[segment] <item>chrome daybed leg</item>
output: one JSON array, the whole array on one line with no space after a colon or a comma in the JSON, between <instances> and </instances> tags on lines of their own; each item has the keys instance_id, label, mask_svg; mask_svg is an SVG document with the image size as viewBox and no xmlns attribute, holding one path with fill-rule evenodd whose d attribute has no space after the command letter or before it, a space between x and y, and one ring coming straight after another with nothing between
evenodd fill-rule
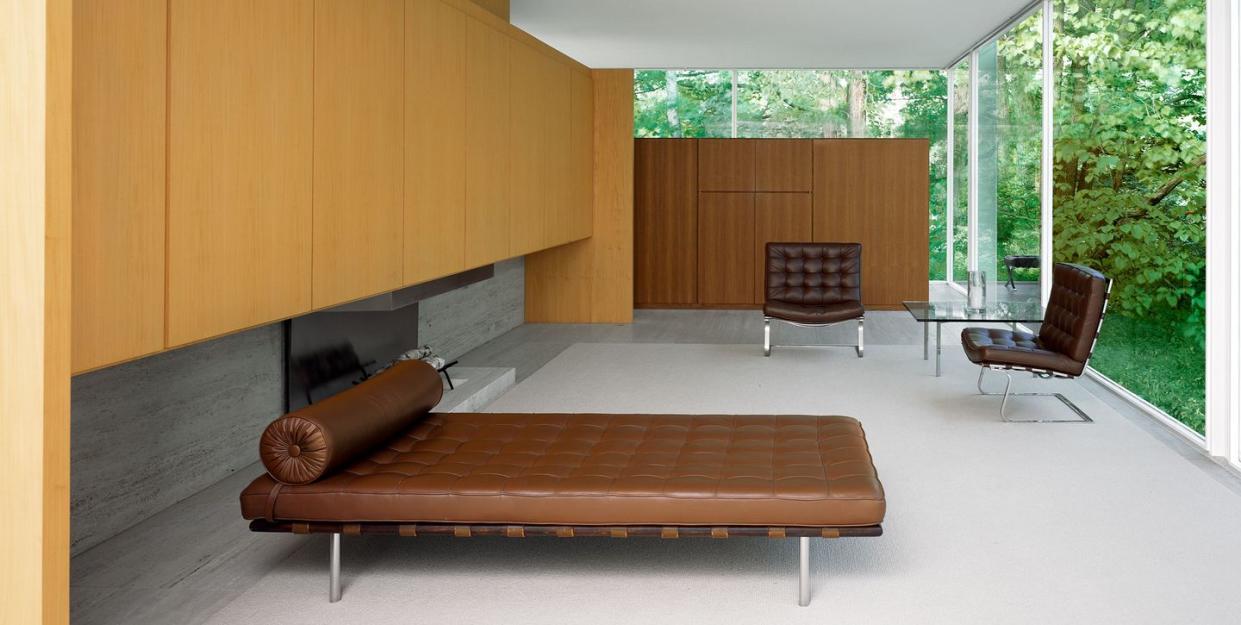
<instances>
[{"instance_id":1,"label":"chrome daybed leg","mask_svg":"<svg viewBox=\"0 0 1241 625\"><path fill-rule=\"evenodd\" d=\"M798 605L803 607L808 606L810 602L809 545L809 537L800 537L799 542L800 557L799 584Z\"/></svg>"},{"instance_id":2,"label":"chrome daybed leg","mask_svg":"<svg viewBox=\"0 0 1241 625\"><path fill-rule=\"evenodd\" d=\"M771 320L770 317L764 316L764 356L769 357L771 352L770 333L770 324Z\"/></svg>"},{"instance_id":3,"label":"chrome daybed leg","mask_svg":"<svg viewBox=\"0 0 1241 625\"><path fill-rule=\"evenodd\" d=\"M340 571L340 559L341 561L340 549L341 533L332 533L330 537L330 577L329 600L332 603L338 602L341 598Z\"/></svg>"},{"instance_id":4,"label":"chrome daybed leg","mask_svg":"<svg viewBox=\"0 0 1241 625\"><path fill-rule=\"evenodd\" d=\"M858 323L858 330L857 328L858 338L857 353L859 358L864 358L864 318L859 318Z\"/></svg>"}]
</instances>

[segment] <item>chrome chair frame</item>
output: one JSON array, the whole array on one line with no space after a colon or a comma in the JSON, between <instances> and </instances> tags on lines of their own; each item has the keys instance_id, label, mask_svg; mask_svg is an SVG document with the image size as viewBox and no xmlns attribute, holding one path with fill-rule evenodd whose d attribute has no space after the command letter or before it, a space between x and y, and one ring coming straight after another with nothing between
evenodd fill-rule
<instances>
[{"instance_id":1,"label":"chrome chair frame","mask_svg":"<svg viewBox=\"0 0 1241 625\"><path fill-rule=\"evenodd\" d=\"M770 357L772 344L771 339L771 321L776 321L804 328L824 328L854 321L850 319L837 322L822 324L808 324L790 321L764 315L764 340L763 349L765 357ZM859 358L864 358L864 323L865 319L864 315L855 319L858 323L857 332L857 344L819 344L815 347L850 347L854 348Z\"/></svg>"},{"instance_id":2,"label":"chrome chair frame","mask_svg":"<svg viewBox=\"0 0 1241 625\"><path fill-rule=\"evenodd\" d=\"M1011 393L1012 379L1012 371L1028 371L1037 379L1075 379L1080 376L1068 375L1051 371L1010 365L982 364L977 382L977 387L980 395L989 396L1002 396L1000 415L1005 422L1016 423L1093 423L1093 419L1073 402L1060 393ZM1009 396L1053 397L1059 400L1078 416L1073 419L1011 419L1005 414ZM988 368L1003 373L1007 379L1003 393L985 391L982 386L983 375ZM1093 356L1110 301L1110 294L1113 283L1109 278L1102 308L1092 341L1091 348L1086 357L1086 363Z\"/></svg>"}]
</instances>

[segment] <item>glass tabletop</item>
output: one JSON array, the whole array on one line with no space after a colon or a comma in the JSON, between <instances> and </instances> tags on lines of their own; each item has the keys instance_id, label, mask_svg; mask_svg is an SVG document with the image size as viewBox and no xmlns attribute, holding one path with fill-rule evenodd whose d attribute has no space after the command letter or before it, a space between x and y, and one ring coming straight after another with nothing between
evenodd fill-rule
<instances>
[{"instance_id":1,"label":"glass tabletop","mask_svg":"<svg viewBox=\"0 0 1241 625\"><path fill-rule=\"evenodd\" d=\"M1029 323L1042 322L1044 315L1044 307L1038 301L1018 302L991 302L980 312L967 311L965 301L907 301L902 304L918 322L944 322L963 321Z\"/></svg>"}]
</instances>

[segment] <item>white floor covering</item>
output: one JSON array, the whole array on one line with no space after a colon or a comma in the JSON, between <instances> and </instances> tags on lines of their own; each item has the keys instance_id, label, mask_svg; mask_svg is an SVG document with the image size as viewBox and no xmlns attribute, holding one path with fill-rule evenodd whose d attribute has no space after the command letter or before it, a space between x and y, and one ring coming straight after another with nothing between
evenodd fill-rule
<instances>
[{"instance_id":1,"label":"white floor covering","mask_svg":"<svg viewBox=\"0 0 1241 625\"><path fill-rule=\"evenodd\" d=\"M796 540L757 539L485 539L344 537L344 599L327 603L327 538L314 537L208 622L216 624L398 623L539 624L771 623L910 624L1229 624L1241 622L1241 495L1106 406L1077 383L1017 380L1018 390L1060 390L1095 418L1095 424L1009 424L998 420L998 398L974 395L975 368L967 364L958 347L944 350L945 377L936 379L919 346L872 346L861 361L849 349L778 348L769 360L753 345L634 344L575 344L489 407L490 412L605 412L845 414L862 419L890 505L883 538L812 541L812 605L796 606ZM1052 398L1016 398L1010 409L1016 417L1068 410Z\"/></svg>"}]
</instances>

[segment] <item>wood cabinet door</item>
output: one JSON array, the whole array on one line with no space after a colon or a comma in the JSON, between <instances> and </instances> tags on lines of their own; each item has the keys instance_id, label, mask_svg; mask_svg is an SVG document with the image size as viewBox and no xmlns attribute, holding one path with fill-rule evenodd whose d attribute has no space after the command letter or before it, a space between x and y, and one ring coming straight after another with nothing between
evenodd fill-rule
<instances>
[{"instance_id":1,"label":"wood cabinet door","mask_svg":"<svg viewBox=\"0 0 1241 625\"><path fill-rule=\"evenodd\" d=\"M75 6L73 141L72 334L72 371L79 372L157 352L164 348L166 80L166 3L162 0L78 2Z\"/></svg>"},{"instance_id":2,"label":"wood cabinet door","mask_svg":"<svg viewBox=\"0 0 1241 625\"><path fill-rule=\"evenodd\" d=\"M699 151L698 186L700 192L729 191L746 192L755 190L755 144L759 141L747 139L703 139L698 141Z\"/></svg>"},{"instance_id":3,"label":"wood cabinet door","mask_svg":"<svg viewBox=\"0 0 1241 625\"><path fill-rule=\"evenodd\" d=\"M510 220L510 255L526 254L562 242L567 233L563 219L569 196L568 173L570 142L570 89L568 68L530 45L510 39L509 48L511 89L508 95L511 114L511 140L509 147L511 201Z\"/></svg>"},{"instance_id":4,"label":"wood cabinet door","mask_svg":"<svg viewBox=\"0 0 1241 625\"><path fill-rule=\"evenodd\" d=\"M167 346L175 346L301 314L311 309L313 38L313 3L309 0L171 0L170 33Z\"/></svg>"},{"instance_id":5,"label":"wood cabinet door","mask_svg":"<svg viewBox=\"0 0 1241 625\"><path fill-rule=\"evenodd\" d=\"M405 19L405 164L403 281L407 286L466 270L466 106L466 14L442 0L407 0Z\"/></svg>"},{"instance_id":6,"label":"wood cabinet door","mask_svg":"<svg viewBox=\"0 0 1241 625\"><path fill-rule=\"evenodd\" d=\"M468 17L466 39L466 240L465 251L467 267L475 267L509 258L510 254L510 99L509 36L473 17Z\"/></svg>"},{"instance_id":7,"label":"wood cabinet door","mask_svg":"<svg viewBox=\"0 0 1241 625\"><path fill-rule=\"evenodd\" d=\"M814 141L814 200L813 235L815 241L860 242L862 246L863 303L870 307L896 309L906 300L924 300L928 297L929 231L929 145L926 139L828 139Z\"/></svg>"},{"instance_id":8,"label":"wood cabinet door","mask_svg":"<svg viewBox=\"0 0 1241 625\"><path fill-rule=\"evenodd\" d=\"M754 193L701 192L699 196L698 298L701 305L753 304L755 295L754 282L755 275L753 247L755 227Z\"/></svg>"},{"instance_id":9,"label":"wood cabinet door","mask_svg":"<svg viewBox=\"0 0 1241 625\"><path fill-rule=\"evenodd\" d=\"M571 140L569 178L570 193L565 220L569 241L591 237L593 229L594 206L594 80L589 72L573 70L571 74Z\"/></svg>"},{"instance_id":10,"label":"wood cabinet door","mask_svg":"<svg viewBox=\"0 0 1241 625\"><path fill-rule=\"evenodd\" d=\"M637 305L663 305L688 306L697 303L698 224L697 155L696 139L640 139L634 141L634 298Z\"/></svg>"},{"instance_id":11,"label":"wood cabinet door","mask_svg":"<svg viewBox=\"0 0 1241 625\"><path fill-rule=\"evenodd\" d=\"M403 282L404 108L404 0L369 0L362 2L335 0L315 0L313 251L313 305L317 309L400 288Z\"/></svg>"},{"instance_id":12,"label":"wood cabinet door","mask_svg":"<svg viewBox=\"0 0 1241 625\"><path fill-rule=\"evenodd\" d=\"M812 155L813 141L808 139L764 139L755 141L755 190L761 192L810 192L812 188Z\"/></svg>"},{"instance_id":13,"label":"wood cabinet door","mask_svg":"<svg viewBox=\"0 0 1241 625\"><path fill-rule=\"evenodd\" d=\"M755 297L754 302L760 304L765 302L766 254L766 243L771 242L812 242L812 201L810 193L756 193L755 198L755 214L754 247L755 269Z\"/></svg>"}]
</instances>

